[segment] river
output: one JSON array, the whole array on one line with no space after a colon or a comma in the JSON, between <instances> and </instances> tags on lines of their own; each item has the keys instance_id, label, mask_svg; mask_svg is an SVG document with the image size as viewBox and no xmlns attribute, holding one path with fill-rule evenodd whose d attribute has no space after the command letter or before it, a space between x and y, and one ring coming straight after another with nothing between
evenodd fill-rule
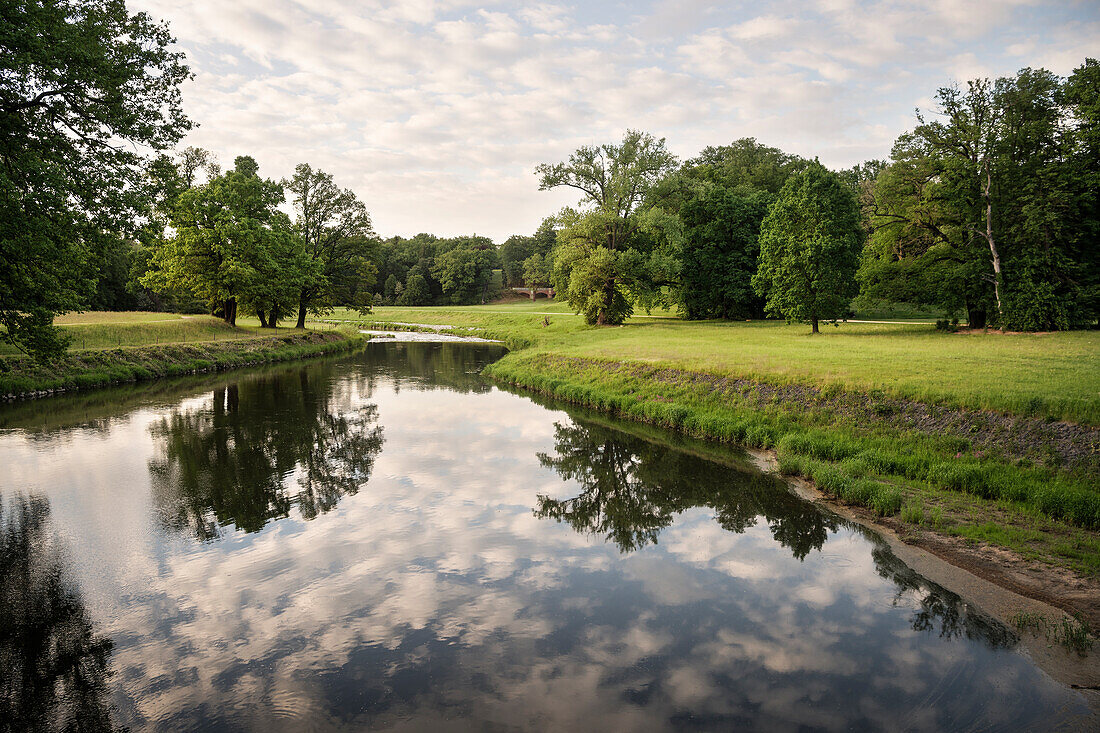
<instances>
[{"instance_id":1,"label":"river","mask_svg":"<svg viewBox=\"0 0 1100 733\"><path fill-rule=\"evenodd\" d=\"M0 727L47 730L78 722L83 730L632 730L1043 730L1084 726L1089 710L1079 693L1055 682L1030 660L1011 629L905 566L877 535L799 498L739 453L496 388L478 372L504 352L494 344L379 342L352 356L93 392L0 407Z\"/></svg>"}]
</instances>

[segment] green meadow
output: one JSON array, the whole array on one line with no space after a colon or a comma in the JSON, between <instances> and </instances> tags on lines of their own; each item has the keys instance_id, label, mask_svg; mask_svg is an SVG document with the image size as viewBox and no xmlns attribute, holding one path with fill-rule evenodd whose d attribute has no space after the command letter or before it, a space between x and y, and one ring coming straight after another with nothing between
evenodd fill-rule
<instances>
[{"instance_id":1,"label":"green meadow","mask_svg":"<svg viewBox=\"0 0 1100 733\"><path fill-rule=\"evenodd\" d=\"M394 323L446 324L461 329L475 328L517 347L533 348L536 353L643 363L721 375L839 387L861 391L880 390L899 397L967 408L998 410L1096 424L1100 423L1100 331L1077 331L1052 333L1004 334L994 331L969 334L939 332L927 324L842 322L812 337L807 326L772 322L683 321L664 311L637 315L620 327L590 327L563 305L541 300L479 306L398 308L381 307L365 319L354 312L338 311L329 319Z\"/></svg>"}]
</instances>

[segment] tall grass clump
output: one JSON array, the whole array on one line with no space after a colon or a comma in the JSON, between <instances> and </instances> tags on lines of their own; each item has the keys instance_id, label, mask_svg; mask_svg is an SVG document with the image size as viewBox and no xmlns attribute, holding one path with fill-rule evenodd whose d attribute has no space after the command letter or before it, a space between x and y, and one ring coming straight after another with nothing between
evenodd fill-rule
<instances>
[{"instance_id":1,"label":"tall grass clump","mask_svg":"<svg viewBox=\"0 0 1100 733\"><path fill-rule=\"evenodd\" d=\"M925 523L925 514L923 505L914 501L908 503L903 506L900 512L900 518L907 523L919 525Z\"/></svg>"},{"instance_id":2,"label":"tall grass clump","mask_svg":"<svg viewBox=\"0 0 1100 733\"><path fill-rule=\"evenodd\" d=\"M1100 529L1100 492L1089 490L1062 477L1000 464L955 461L936 463L930 467L926 478L929 483L937 487L972 494L983 498L1022 503L1035 508L1048 516L1088 529Z\"/></svg>"}]
</instances>

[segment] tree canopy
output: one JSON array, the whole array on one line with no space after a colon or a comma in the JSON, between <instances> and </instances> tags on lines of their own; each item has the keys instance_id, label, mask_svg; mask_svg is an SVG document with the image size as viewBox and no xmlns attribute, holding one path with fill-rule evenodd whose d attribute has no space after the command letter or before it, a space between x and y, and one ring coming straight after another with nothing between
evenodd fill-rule
<instances>
[{"instance_id":1,"label":"tree canopy","mask_svg":"<svg viewBox=\"0 0 1100 733\"><path fill-rule=\"evenodd\" d=\"M247 155L236 158L234 168L202 185L187 189L170 208L171 232L154 245L149 271L141 278L142 283L156 289L181 288L193 293L231 324L235 323L239 306L244 306L259 316L262 326L274 326L280 317L297 305L301 289L318 280L320 263L310 257L299 234L294 230L288 216L276 208L284 201L282 184L259 177L256 161Z\"/></svg>"},{"instance_id":2,"label":"tree canopy","mask_svg":"<svg viewBox=\"0 0 1100 733\"><path fill-rule=\"evenodd\" d=\"M862 243L859 208L851 190L842 184L838 176L814 160L801 172L788 179L761 225L759 269L752 279L753 288L766 299L767 313L794 321L810 321L813 333L818 333L819 320L845 317L850 301L859 292L855 280Z\"/></svg>"},{"instance_id":3,"label":"tree canopy","mask_svg":"<svg viewBox=\"0 0 1100 733\"><path fill-rule=\"evenodd\" d=\"M572 307L592 324L611 325L620 323L633 312L634 305L651 303L661 282L653 274L660 269L660 254L656 253L645 214L654 204L648 197L658 183L675 169L677 159L665 148L665 140L631 129L620 144L579 147L566 162L539 165L535 171L540 177L540 190L569 186L583 193L578 209L567 208L560 216L559 250L554 259L553 276L555 291L564 295Z\"/></svg>"},{"instance_id":4,"label":"tree canopy","mask_svg":"<svg viewBox=\"0 0 1100 733\"><path fill-rule=\"evenodd\" d=\"M304 328L308 311L318 314L327 312L335 305L360 303L374 282L375 268L372 262L377 242L366 207L351 190L337 188L332 175L312 168L308 163L296 165L294 177L282 183L290 194L297 218L295 226L304 243L306 256L313 262L317 270L317 276L305 282L297 296L297 328Z\"/></svg>"},{"instance_id":5,"label":"tree canopy","mask_svg":"<svg viewBox=\"0 0 1100 733\"><path fill-rule=\"evenodd\" d=\"M714 185L686 201L680 212L684 227L680 288L683 313L687 319L712 318L748 318L762 316L762 302L753 291L751 280L758 267L760 228L773 196L766 191L740 187L732 189Z\"/></svg>"},{"instance_id":6,"label":"tree canopy","mask_svg":"<svg viewBox=\"0 0 1100 733\"><path fill-rule=\"evenodd\" d=\"M1063 329L1094 322L1100 312L1097 238L1100 226L1097 204L1096 108L1100 71L1097 61L1088 58L1066 81L1043 69L1023 69L1013 77L970 81L964 89L953 85L938 90L933 118L919 117L916 129L899 137L888 166L877 175L867 210L872 234L860 276L864 292L941 307L948 311L966 309L972 327L995 321L999 326L1022 330Z\"/></svg>"},{"instance_id":7,"label":"tree canopy","mask_svg":"<svg viewBox=\"0 0 1100 733\"><path fill-rule=\"evenodd\" d=\"M132 231L145 210L143 149L164 150L175 144L192 125L182 111L179 84L190 75L181 53L170 50L173 39L164 24L155 22L145 13L129 14L122 0L57 0L53 2L4 3L0 11L0 173L0 295L0 338L42 359L60 353L66 341L52 325L53 315L83 306L94 291L100 254L105 242L115 241Z\"/></svg>"}]
</instances>

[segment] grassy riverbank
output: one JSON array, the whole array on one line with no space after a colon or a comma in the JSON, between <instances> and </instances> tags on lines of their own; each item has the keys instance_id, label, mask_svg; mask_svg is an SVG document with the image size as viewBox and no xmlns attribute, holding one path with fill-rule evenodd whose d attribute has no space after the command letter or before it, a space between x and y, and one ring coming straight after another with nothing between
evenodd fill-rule
<instances>
[{"instance_id":1,"label":"grassy riverbank","mask_svg":"<svg viewBox=\"0 0 1100 733\"><path fill-rule=\"evenodd\" d=\"M364 341L358 334L335 331L291 331L276 335L267 332L206 342L181 342L129 348L72 350L55 363L41 364L24 357L0 356L0 398L88 388L197 373L220 371L259 364L293 360L348 351L357 347Z\"/></svg>"},{"instance_id":2,"label":"grassy riverbank","mask_svg":"<svg viewBox=\"0 0 1100 733\"><path fill-rule=\"evenodd\" d=\"M506 383L631 419L680 431L691 435L776 451L781 471L813 480L820 489L846 503L866 507L880 516L898 516L902 521L948 534L1008 547L1023 556L1060 565L1088 575L1100 575L1100 502L1094 458L1064 446L1064 459L1045 465L1038 452L1034 458L1016 457L997 442L1011 439L1011 429L1034 430L1051 425L1040 419L1006 426L1009 435L970 432L986 415L969 422L961 411L949 417L955 428L896 425L885 413L877 420L874 413L901 409L889 401L860 401L855 394L806 392L788 400L750 380L725 380L662 367L518 352L491 366L491 376Z\"/></svg>"},{"instance_id":3,"label":"grassy riverbank","mask_svg":"<svg viewBox=\"0 0 1100 733\"><path fill-rule=\"evenodd\" d=\"M332 320L445 324L503 340L513 349L530 349L548 354L646 363L725 376L745 377L778 384L800 384L873 392L947 406L991 410L1100 425L1100 331L1032 334L951 334L938 332L928 325L908 323L843 323L835 328L826 325L819 336L810 336L808 326L766 322L683 321L666 313L636 316L621 327L591 328L563 305L540 300L481 306L413 308L382 307L365 320L353 312L336 312Z\"/></svg>"},{"instance_id":4,"label":"grassy riverbank","mask_svg":"<svg viewBox=\"0 0 1100 733\"><path fill-rule=\"evenodd\" d=\"M621 328L591 328L560 304L530 301L470 307L377 308L374 322L450 325L455 332L499 338L515 350L489 370L493 379L636 420L711 439L776 450L781 471L806 477L841 502L866 508L899 528L1007 548L1022 558L1100 578L1100 333L1010 334L946 334L921 324L844 323L813 338L806 327L769 322L683 322L666 313L633 318Z\"/></svg>"}]
</instances>

